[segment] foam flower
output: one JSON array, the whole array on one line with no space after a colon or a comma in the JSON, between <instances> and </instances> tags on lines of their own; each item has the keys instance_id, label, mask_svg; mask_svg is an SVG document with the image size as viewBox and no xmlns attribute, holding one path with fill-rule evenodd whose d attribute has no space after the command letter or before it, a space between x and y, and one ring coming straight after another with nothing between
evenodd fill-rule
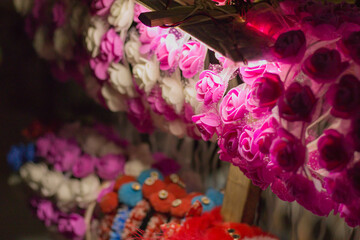
<instances>
[{"instance_id":1,"label":"foam flower","mask_svg":"<svg viewBox=\"0 0 360 240\"><path fill-rule=\"evenodd\" d=\"M173 34L169 34L162 36L160 39L160 41L155 53L159 62L160 62L160 70L168 70L174 67L178 59L177 60L180 49Z\"/></svg>"},{"instance_id":2,"label":"foam flower","mask_svg":"<svg viewBox=\"0 0 360 240\"><path fill-rule=\"evenodd\" d=\"M205 58L206 52L206 48L202 43L195 41L190 41L185 44L182 47L180 55L180 59L179 66L182 71L183 76L186 78L190 78L194 76L200 71L202 70Z\"/></svg>"},{"instance_id":3,"label":"foam flower","mask_svg":"<svg viewBox=\"0 0 360 240\"><path fill-rule=\"evenodd\" d=\"M220 115L223 122L228 123L238 121L242 119L248 111L246 109L245 102L247 91L243 89L243 85L242 87L237 87L230 90L225 96L220 104L219 109Z\"/></svg>"},{"instance_id":4,"label":"foam flower","mask_svg":"<svg viewBox=\"0 0 360 240\"><path fill-rule=\"evenodd\" d=\"M282 94L283 90L283 86L282 82L280 78L277 74L269 73L264 73L263 76L255 80L252 85L251 89L248 94L246 100L246 106L249 111L253 112L257 112L263 109L271 109L276 103L278 99Z\"/></svg>"},{"instance_id":5,"label":"foam flower","mask_svg":"<svg viewBox=\"0 0 360 240\"><path fill-rule=\"evenodd\" d=\"M212 138L212 137L216 131L216 129L220 124L221 122L219 116L213 113L206 113L208 114L203 114L195 115L192 117L193 123L194 121L201 134L202 138L206 141Z\"/></svg>"},{"instance_id":6,"label":"foam flower","mask_svg":"<svg viewBox=\"0 0 360 240\"><path fill-rule=\"evenodd\" d=\"M342 62L340 54L337 50L325 48L319 48L311 55L306 59L302 67L304 73L314 80L315 82L320 83L328 83L336 80L337 77L349 66L349 62Z\"/></svg>"},{"instance_id":7,"label":"foam flower","mask_svg":"<svg viewBox=\"0 0 360 240\"><path fill-rule=\"evenodd\" d=\"M299 82L293 82L285 91L283 95L279 99L278 104L280 117L281 117L289 121L310 121L317 101L310 87L306 86L302 86Z\"/></svg>"},{"instance_id":8,"label":"foam flower","mask_svg":"<svg viewBox=\"0 0 360 240\"><path fill-rule=\"evenodd\" d=\"M278 131L278 136L273 142L270 148L270 155L271 161L279 166L283 170L289 172L296 172L300 166L301 166L305 163L306 153L306 147L302 144L300 140L281 127Z\"/></svg>"},{"instance_id":9,"label":"foam flower","mask_svg":"<svg viewBox=\"0 0 360 240\"><path fill-rule=\"evenodd\" d=\"M72 213L68 215L62 215L59 217L58 226L58 231L68 237L72 239L77 240L83 239L85 235L86 231L86 224L84 219L81 215L74 213Z\"/></svg>"},{"instance_id":10,"label":"foam flower","mask_svg":"<svg viewBox=\"0 0 360 240\"><path fill-rule=\"evenodd\" d=\"M349 118L359 109L360 105L360 83L358 79L353 75L348 74L341 77L340 82L331 86L328 91L326 96L328 101L332 107L331 114L336 117L345 118Z\"/></svg>"},{"instance_id":11,"label":"foam flower","mask_svg":"<svg viewBox=\"0 0 360 240\"><path fill-rule=\"evenodd\" d=\"M113 4L114 0L95 0L91 2L91 8L92 10L96 15L103 16L107 15L109 13L111 5Z\"/></svg>"},{"instance_id":12,"label":"foam flower","mask_svg":"<svg viewBox=\"0 0 360 240\"><path fill-rule=\"evenodd\" d=\"M343 135L334 129L329 129L324 131L324 135L320 137L317 144L320 155L319 160L320 166L330 171L339 171L345 168L351 159L351 150L345 140Z\"/></svg>"},{"instance_id":13,"label":"foam flower","mask_svg":"<svg viewBox=\"0 0 360 240\"><path fill-rule=\"evenodd\" d=\"M273 52L279 62L288 63L295 63L300 62L304 55L306 48L306 38L304 32L300 30L293 30L280 34L275 43L273 48Z\"/></svg>"},{"instance_id":14,"label":"foam flower","mask_svg":"<svg viewBox=\"0 0 360 240\"><path fill-rule=\"evenodd\" d=\"M94 172L95 168L95 158L89 155L85 154L81 156L80 156L75 164L73 165L72 170L73 175L78 178L81 178L85 177Z\"/></svg>"},{"instance_id":15,"label":"foam flower","mask_svg":"<svg viewBox=\"0 0 360 240\"><path fill-rule=\"evenodd\" d=\"M197 100L202 101L204 101L204 104L207 105L218 102L224 94L226 86L221 77L212 71L206 70L200 73L199 80L196 85L197 95Z\"/></svg>"},{"instance_id":16,"label":"foam flower","mask_svg":"<svg viewBox=\"0 0 360 240\"><path fill-rule=\"evenodd\" d=\"M116 179L116 178L119 174L123 173L123 170L125 162L125 157L121 155L117 155L109 154L99 158L99 159L96 164L96 169L99 176L100 177L107 180L111 180Z\"/></svg>"}]
</instances>

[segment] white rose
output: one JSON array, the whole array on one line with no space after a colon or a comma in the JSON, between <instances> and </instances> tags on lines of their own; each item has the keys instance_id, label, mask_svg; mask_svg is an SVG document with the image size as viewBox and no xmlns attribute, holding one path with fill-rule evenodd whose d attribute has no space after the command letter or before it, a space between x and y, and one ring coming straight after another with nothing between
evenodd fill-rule
<instances>
[{"instance_id":1,"label":"white rose","mask_svg":"<svg viewBox=\"0 0 360 240\"><path fill-rule=\"evenodd\" d=\"M32 162L28 162L21 167L20 171L20 175L23 180L27 183L29 187L35 191L39 190L42 178L48 172L48 168L45 163L41 163L37 164Z\"/></svg>"},{"instance_id":2,"label":"white rose","mask_svg":"<svg viewBox=\"0 0 360 240\"><path fill-rule=\"evenodd\" d=\"M101 90L102 95L104 98L109 109L110 110L114 112L125 111L126 109L126 99L124 95L119 94L110 84L106 83L107 84L104 84Z\"/></svg>"},{"instance_id":3,"label":"white rose","mask_svg":"<svg viewBox=\"0 0 360 240\"><path fill-rule=\"evenodd\" d=\"M186 126L183 121L179 120L175 120L175 121L168 122L168 124L169 132L177 137L182 138L186 133Z\"/></svg>"},{"instance_id":4,"label":"white rose","mask_svg":"<svg viewBox=\"0 0 360 240\"><path fill-rule=\"evenodd\" d=\"M52 44L49 40L47 36L47 31L45 27L39 27L35 33L33 43L34 48L37 54L42 58L46 60L52 60L56 58L56 54Z\"/></svg>"},{"instance_id":5,"label":"white rose","mask_svg":"<svg viewBox=\"0 0 360 240\"><path fill-rule=\"evenodd\" d=\"M136 64L133 69L133 71L134 77L139 87L145 91L147 93L149 93L158 80L160 76L159 62L155 59L155 55L154 55L151 60L142 59L142 63L140 63Z\"/></svg>"},{"instance_id":6,"label":"white rose","mask_svg":"<svg viewBox=\"0 0 360 240\"><path fill-rule=\"evenodd\" d=\"M102 145L98 153L99 158L100 157L110 154L122 154L124 152L122 148L121 148L113 142L110 142L110 141L103 145Z\"/></svg>"},{"instance_id":7,"label":"white rose","mask_svg":"<svg viewBox=\"0 0 360 240\"><path fill-rule=\"evenodd\" d=\"M99 192L100 186L100 182L99 178L95 175L93 174L84 178L80 181L79 188L77 192L76 201L79 207L84 208L85 208L93 201L97 198Z\"/></svg>"},{"instance_id":8,"label":"white rose","mask_svg":"<svg viewBox=\"0 0 360 240\"><path fill-rule=\"evenodd\" d=\"M13 0L14 5L16 12L24 16L28 13L29 13L33 6L33 0Z\"/></svg>"},{"instance_id":9,"label":"white rose","mask_svg":"<svg viewBox=\"0 0 360 240\"><path fill-rule=\"evenodd\" d=\"M161 84L160 84L162 91L162 96L169 105L173 106L177 114L180 114L181 110L182 110L185 98L183 91L182 92L183 86L179 75L175 73L171 77L167 77L163 78Z\"/></svg>"},{"instance_id":10,"label":"white rose","mask_svg":"<svg viewBox=\"0 0 360 240\"><path fill-rule=\"evenodd\" d=\"M136 158L133 158L126 162L124 168L124 173L125 175L134 176L136 177L140 175L141 172L145 170L150 168L150 166L145 164L141 161Z\"/></svg>"},{"instance_id":11,"label":"white rose","mask_svg":"<svg viewBox=\"0 0 360 240\"><path fill-rule=\"evenodd\" d=\"M53 37L54 44L54 48L57 54L68 60L72 58L73 56L72 48L74 44L74 41L72 37L70 36L72 35L71 32L64 28L57 28L54 33L54 39Z\"/></svg>"},{"instance_id":12,"label":"white rose","mask_svg":"<svg viewBox=\"0 0 360 240\"><path fill-rule=\"evenodd\" d=\"M91 133L87 135L86 135L84 139L80 141L81 147L85 153L86 153L93 156L97 156L100 151L101 148L107 141L104 137L99 134L95 133Z\"/></svg>"},{"instance_id":13,"label":"white rose","mask_svg":"<svg viewBox=\"0 0 360 240\"><path fill-rule=\"evenodd\" d=\"M134 91L134 87L132 79L132 75L130 69L124 65L120 63L112 63L108 69L108 72L110 77L109 81L113 88L119 91L120 94L124 94L130 96L130 97L134 97L135 93Z\"/></svg>"},{"instance_id":14,"label":"white rose","mask_svg":"<svg viewBox=\"0 0 360 240\"><path fill-rule=\"evenodd\" d=\"M127 61L131 64L134 65L140 62L141 55L140 52L141 43L139 39L139 36L135 29L131 29L128 33L130 37L128 41L125 43L125 47L124 48Z\"/></svg>"},{"instance_id":15,"label":"white rose","mask_svg":"<svg viewBox=\"0 0 360 240\"><path fill-rule=\"evenodd\" d=\"M186 85L184 89L185 101L191 105L194 110L194 113L197 114L201 105L201 104L196 98L197 93L195 88L196 82L194 79L189 79L189 83Z\"/></svg>"},{"instance_id":16,"label":"white rose","mask_svg":"<svg viewBox=\"0 0 360 240\"><path fill-rule=\"evenodd\" d=\"M134 1L132 0L115 0L110 9L110 14L108 17L108 22L115 27L116 31L127 30L131 25L133 21L134 13Z\"/></svg>"},{"instance_id":17,"label":"white rose","mask_svg":"<svg viewBox=\"0 0 360 240\"><path fill-rule=\"evenodd\" d=\"M76 200L75 202L76 194L79 188L80 188L80 184L79 180L73 179L69 179L62 183L55 194L56 201L58 206L60 210L65 211L65 212L76 206Z\"/></svg>"},{"instance_id":18,"label":"white rose","mask_svg":"<svg viewBox=\"0 0 360 240\"><path fill-rule=\"evenodd\" d=\"M99 52L99 48L101 41L102 37L108 29L108 23L103 20L99 17L95 16L90 19L90 25L88 29L87 30L85 38L87 49L91 54L93 58L97 56Z\"/></svg>"},{"instance_id":19,"label":"white rose","mask_svg":"<svg viewBox=\"0 0 360 240\"><path fill-rule=\"evenodd\" d=\"M41 186L40 190L42 195L46 197L50 197L54 195L57 191L60 186L65 180L65 179L64 175L60 172L53 171L49 171L42 177L41 182Z\"/></svg>"}]
</instances>

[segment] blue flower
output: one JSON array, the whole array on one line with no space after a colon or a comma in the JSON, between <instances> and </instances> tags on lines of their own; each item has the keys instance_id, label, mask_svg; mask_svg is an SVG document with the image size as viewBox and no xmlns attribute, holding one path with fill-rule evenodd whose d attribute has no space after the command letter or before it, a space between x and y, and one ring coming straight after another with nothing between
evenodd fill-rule
<instances>
[{"instance_id":1,"label":"blue flower","mask_svg":"<svg viewBox=\"0 0 360 240\"><path fill-rule=\"evenodd\" d=\"M12 170L17 171L19 170L24 161L23 156L24 151L25 147L22 143L21 145L15 146L17 145L13 145L7 155L7 162L12 169Z\"/></svg>"},{"instance_id":2,"label":"blue flower","mask_svg":"<svg viewBox=\"0 0 360 240\"><path fill-rule=\"evenodd\" d=\"M18 171L20 168L24 163L29 161L33 161L35 157L35 144L31 143L27 145L21 144L17 145L13 145L7 155L7 162L13 171Z\"/></svg>"},{"instance_id":3,"label":"blue flower","mask_svg":"<svg viewBox=\"0 0 360 240\"><path fill-rule=\"evenodd\" d=\"M29 161L34 161L35 157L35 147L34 143L29 143L26 147L26 149L24 153L26 162Z\"/></svg>"}]
</instances>

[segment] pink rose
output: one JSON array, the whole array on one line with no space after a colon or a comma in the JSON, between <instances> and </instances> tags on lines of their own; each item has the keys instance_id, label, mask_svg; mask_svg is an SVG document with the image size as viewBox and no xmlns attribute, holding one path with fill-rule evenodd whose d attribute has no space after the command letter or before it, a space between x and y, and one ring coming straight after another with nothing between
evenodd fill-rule
<instances>
[{"instance_id":1,"label":"pink rose","mask_svg":"<svg viewBox=\"0 0 360 240\"><path fill-rule=\"evenodd\" d=\"M81 215L74 213L72 213L68 215L63 214L60 218L58 222L58 231L67 237L72 239L75 240L79 240L84 238L86 231L86 224L84 219Z\"/></svg>"},{"instance_id":2,"label":"pink rose","mask_svg":"<svg viewBox=\"0 0 360 240\"><path fill-rule=\"evenodd\" d=\"M254 80L261 76L265 72L267 65L268 64L264 63L259 65L250 67L240 67L240 72L242 76L243 81L249 85L251 86Z\"/></svg>"},{"instance_id":3,"label":"pink rose","mask_svg":"<svg viewBox=\"0 0 360 240\"><path fill-rule=\"evenodd\" d=\"M123 171L125 163L125 157L121 155L108 154L98 159L96 163L96 167L98 175L103 179L108 180L113 180L117 178L119 174L123 173Z\"/></svg>"},{"instance_id":4,"label":"pink rose","mask_svg":"<svg viewBox=\"0 0 360 240\"><path fill-rule=\"evenodd\" d=\"M247 93L247 91L240 88L241 87L237 87L230 90L223 99L220 105L219 110L220 115L223 122L228 123L238 121L242 119L248 111L246 110L245 101Z\"/></svg>"},{"instance_id":5,"label":"pink rose","mask_svg":"<svg viewBox=\"0 0 360 240\"><path fill-rule=\"evenodd\" d=\"M56 224L58 219L58 215L59 215L51 201L43 199L41 199L37 204L36 214L38 218L39 219L44 222L47 227L53 224Z\"/></svg>"},{"instance_id":6,"label":"pink rose","mask_svg":"<svg viewBox=\"0 0 360 240\"><path fill-rule=\"evenodd\" d=\"M258 151L264 154L269 154L270 150L270 147L273 141L276 137L277 133L276 129L278 128L278 124L276 120L272 117L269 117L271 118L266 121L265 121L261 127L256 129L253 136L252 147L253 151L258 152Z\"/></svg>"},{"instance_id":7,"label":"pink rose","mask_svg":"<svg viewBox=\"0 0 360 240\"><path fill-rule=\"evenodd\" d=\"M222 67L225 68L230 67L228 66L233 66L235 64L232 60L228 58L223 56L217 52L215 52L215 56L219 62L220 62Z\"/></svg>"},{"instance_id":8,"label":"pink rose","mask_svg":"<svg viewBox=\"0 0 360 240\"><path fill-rule=\"evenodd\" d=\"M81 156L80 156L72 168L73 175L78 178L82 178L85 177L94 172L95 168L95 158L89 155L85 154Z\"/></svg>"},{"instance_id":9,"label":"pink rose","mask_svg":"<svg viewBox=\"0 0 360 240\"><path fill-rule=\"evenodd\" d=\"M262 77L256 79L253 83L250 91L247 97L246 106L249 111L254 112L258 112L264 110L269 110L274 107L278 99L281 95L283 91L283 86L282 82L280 78L277 74L269 73L264 73Z\"/></svg>"},{"instance_id":10,"label":"pink rose","mask_svg":"<svg viewBox=\"0 0 360 240\"><path fill-rule=\"evenodd\" d=\"M340 216L340 217L344 218L346 223L351 227L358 227L360 224L360 208L359 204L355 204L347 205L341 204L339 208Z\"/></svg>"},{"instance_id":11,"label":"pink rose","mask_svg":"<svg viewBox=\"0 0 360 240\"><path fill-rule=\"evenodd\" d=\"M151 51L155 51L158 46L160 39L164 33L164 29L163 29L159 27L154 27L150 28L140 22L137 26L137 27L139 31L139 39L141 43L140 52L142 54L147 54L151 52Z\"/></svg>"},{"instance_id":12,"label":"pink rose","mask_svg":"<svg viewBox=\"0 0 360 240\"><path fill-rule=\"evenodd\" d=\"M139 19L138 18L140 14L144 12L148 12L149 10L142 6L142 5L135 3L134 10L134 22L139 23L141 23Z\"/></svg>"},{"instance_id":13,"label":"pink rose","mask_svg":"<svg viewBox=\"0 0 360 240\"><path fill-rule=\"evenodd\" d=\"M201 134L202 138L206 141L212 138L212 137L216 131L217 127L219 127L221 122L219 116L213 113L208 113L204 114L194 115L192 118L192 120L196 125Z\"/></svg>"},{"instance_id":14,"label":"pink rose","mask_svg":"<svg viewBox=\"0 0 360 240\"><path fill-rule=\"evenodd\" d=\"M200 73L199 80L196 85L197 96L196 96L198 101L204 101L204 104L207 105L218 102L222 97L226 89L226 86L220 76L211 71L207 70L206 70Z\"/></svg>"},{"instance_id":15,"label":"pink rose","mask_svg":"<svg viewBox=\"0 0 360 240\"><path fill-rule=\"evenodd\" d=\"M195 41L190 41L183 45L181 50L179 66L182 71L183 76L186 78L190 78L196 75L203 67L204 62L206 53L206 49L204 45L202 43Z\"/></svg>"},{"instance_id":16,"label":"pink rose","mask_svg":"<svg viewBox=\"0 0 360 240\"><path fill-rule=\"evenodd\" d=\"M160 40L158 47L156 49L156 54L157 58L160 63L160 69L164 71L173 68L177 62L177 60L179 53L179 47L174 35L172 34L166 34L168 35L163 35Z\"/></svg>"},{"instance_id":17,"label":"pink rose","mask_svg":"<svg viewBox=\"0 0 360 240\"><path fill-rule=\"evenodd\" d=\"M111 5L113 4L114 0L93 0L91 4L91 9L94 13L95 14L101 16L105 16L109 13Z\"/></svg>"},{"instance_id":18,"label":"pink rose","mask_svg":"<svg viewBox=\"0 0 360 240\"><path fill-rule=\"evenodd\" d=\"M36 155L45 158L47 158L49 152L52 145L52 143L55 137L53 134L48 134L46 135L41 137L36 140Z\"/></svg>"},{"instance_id":19,"label":"pink rose","mask_svg":"<svg viewBox=\"0 0 360 240\"><path fill-rule=\"evenodd\" d=\"M102 80L106 80L108 77L108 71L109 65L113 62L117 63L122 59L123 55L123 42L120 37L115 31L114 29L109 29L104 35L101 42L100 47L100 52L97 57L90 60L90 65L94 72L96 77Z\"/></svg>"},{"instance_id":20,"label":"pink rose","mask_svg":"<svg viewBox=\"0 0 360 240\"><path fill-rule=\"evenodd\" d=\"M150 92L148 96L147 95L147 100L150 105L151 110L155 113L164 116L166 120L171 121L172 121L178 118L179 116L177 115L172 107L168 105L162 96L162 91L161 89L157 84Z\"/></svg>"}]
</instances>

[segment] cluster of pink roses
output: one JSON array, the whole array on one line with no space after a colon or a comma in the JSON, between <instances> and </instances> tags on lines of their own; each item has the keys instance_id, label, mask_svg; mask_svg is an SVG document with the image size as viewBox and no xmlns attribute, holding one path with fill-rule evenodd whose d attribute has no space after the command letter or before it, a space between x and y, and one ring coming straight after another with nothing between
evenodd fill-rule
<instances>
[{"instance_id":1,"label":"cluster of pink roses","mask_svg":"<svg viewBox=\"0 0 360 240\"><path fill-rule=\"evenodd\" d=\"M220 158L237 166L260 188L265 189L270 186L273 192L280 198L287 201L296 201L312 212L321 216L327 215L333 210L346 220L349 226L354 227L360 225L360 209L357 203L360 201L360 165L359 161L360 131L360 119L359 115L360 105L360 64L360 18L348 18L360 13L360 9L348 4L325 4L315 1L297 1L287 0L280 3L279 14L296 22L277 34L273 45L269 51L270 58L274 63L263 61L240 67L239 72L244 83L227 91L226 67L221 73L206 70L200 74L200 79L196 85L197 99L204 104L202 113L192 117L204 140L217 139L220 150Z\"/></svg>"},{"instance_id":2,"label":"cluster of pink roses","mask_svg":"<svg viewBox=\"0 0 360 240\"><path fill-rule=\"evenodd\" d=\"M56 171L63 172L71 172L74 177L79 178L83 178L95 173L102 179L107 180L114 180L118 175L123 173L125 163L126 159L124 155L111 152L103 152L99 155L96 155L84 152L78 142L73 138L66 138L61 136L57 136L52 133L50 133L37 139L36 146L37 156L45 159L46 162L52 166ZM120 149L121 145L115 145ZM103 144L101 141L97 144Z\"/></svg>"},{"instance_id":3,"label":"cluster of pink roses","mask_svg":"<svg viewBox=\"0 0 360 240\"><path fill-rule=\"evenodd\" d=\"M59 232L65 236L70 239L76 240L80 240L84 238L86 231L86 224L83 216L76 213L69 214L62 212L49 200L41 198L33 198L29 201L34 212L38 219L44 222L47 227L54 225L56 225Z\"/></svg>"}]
</instances>

